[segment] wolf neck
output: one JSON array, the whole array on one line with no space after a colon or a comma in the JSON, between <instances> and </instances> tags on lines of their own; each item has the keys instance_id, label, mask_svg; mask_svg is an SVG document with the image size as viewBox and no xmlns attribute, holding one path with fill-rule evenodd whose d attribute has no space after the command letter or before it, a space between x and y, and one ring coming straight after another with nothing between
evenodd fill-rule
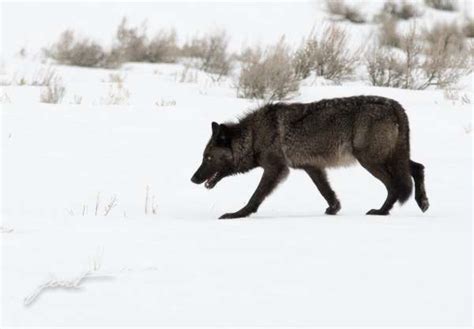
<instances>
[{"instance_id":1,"label":"wolf neck","mask_svg":"<svg viewBox=\"0 0 474 329\"><path fill-rule=\"evenodd\" d=\"M231 145L234 159L234 167L237 172L242 173L250 170L256 167L254 156L253 147L253 133L251 127L243 122L238 123L229 125L232 131L233 136Z\"/></svg>"}]
</instances>

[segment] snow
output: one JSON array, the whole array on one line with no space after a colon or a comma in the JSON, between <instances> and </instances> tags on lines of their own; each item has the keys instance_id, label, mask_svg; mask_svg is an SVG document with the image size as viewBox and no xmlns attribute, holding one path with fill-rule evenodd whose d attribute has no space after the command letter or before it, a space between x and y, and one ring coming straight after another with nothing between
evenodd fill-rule
<instances>
[{"instance_id":1,"label":"snow","mask_svg":"<svg viewBox=\"0 0 474 329\"><path fill-rule=\"evenodd\" d=\"M343 207L337 216L324 216L326 204L309 178L302 172L292 171L288 179L263 203L258 213L246 219L218 221L217 216L244 206L257 184L262 170L225 179L210 191L189 182L200 163L203 149L211 131L210 122L234 119L258 105L253 101L236 98L232 78L215 84L204 72L192 71L188 82L180 82L183 65L129 63L117 71L54 66L67 89L62 104L39 104L40 87L11 85L0 87L0 99L6 94L9 100L1 103L2 201L0 238L2 251L1 326L135 326L298 325L317 326L469 326L472 314L472 99L472 81L468 81L451 96L440 90L415 91L371 87L360 81L341 86L327 86L307 81L294 101L307 101L361 94L381 95L398 100L405 108L410 119L412 158L426 166L426 185L431 208L423 215L412 198L402 207L396 206L389 217L365 216L367 210L380 206L386 196L384 186L359 166L330 170L329 177ZM29 77L43 66L37 59L6 58L1 81L16 75ZM130 96L121 105L107 105L111 73L119 73ZM74 281L90 269L93 273L74 288L47 288L27 307L23 302L42 285L52 280ZM147 185L150 199L154 196L158 214L144 213ZM115 195L118 204L104 217L104 208ZM74 104L74 94L82 97L82 104ZM99 214L94 214L99 193Z\"/></svg>"}]
</instances>

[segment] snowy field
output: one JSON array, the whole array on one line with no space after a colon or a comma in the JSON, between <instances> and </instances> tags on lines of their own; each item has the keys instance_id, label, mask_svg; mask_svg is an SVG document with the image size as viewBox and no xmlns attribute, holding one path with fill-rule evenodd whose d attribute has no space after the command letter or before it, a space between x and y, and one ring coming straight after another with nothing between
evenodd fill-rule
<instances>
[{"instance_id":1,"label":"snowy field","mask_svg":"<svg viewBox=\"0 0 474 329\"><path fill-rule=\"evenodd\" d=\"M285 183L263 203L258 213L246 219L216 220L221 214L240 209L252 194L262 173L260 169L224 180L210 191L189 182L200 163L202 152L211 132L210 122L231 120L258 105L250 100L236 98L232 77L214 83L206 73L175 64L147 64L129 63L116 70L53 66L64 82L67 94L61 104L39 103L41 87L12 85L0 87L1 111L2 198L1 217L1 326L195 326L270 326L471 326L472 317L472 104L474 97L471 77L463 80L459 89L447 93L440 90L415 91L367 86L366 82L353 81L339 87L306 80L294 102L363 94L387 96L402 103L410 119L412 158L426 166L426 186L431 208L423 215L412 198L403 207L395 206L390 217L365 216L365 211L381 205L386 195L384 186L359 166L328 171L330 179L343 207L337 216L324 216L326 203L305 173L293 170ZM34 56L23 59L9 55L2 59L1 78L22 77L28 80L49 67ZM311 27L310 17L305 16L290 32L290 40L298 41ZM21 9L11 4L3 8L3 30L22 24L12 22L12 15ZM19 27L18 40L7 36L5 54L28 39ZM283 31L265 27L252 41L270 40ZM229 30L242 40L248 37L234 20L229 20ZM40 285L55 285L68 280L72 288L49 287L38 292ZM114 27L124 12L119 10L108 17ZM140 8L133 14L143 20L150 8ZM264 25L279 26L278 16ZM58 26L66 28L64 18L58 14ZM111 105L114 96L122 98L120 105ZM211 24L226 25L225 17ZM287 4L272 10L284 13ZM265 10L256 5L255 17ZM292 15L304 12L300 4ZM117 88L117 76L123 81Z\"/></svg>"}]
</instances>

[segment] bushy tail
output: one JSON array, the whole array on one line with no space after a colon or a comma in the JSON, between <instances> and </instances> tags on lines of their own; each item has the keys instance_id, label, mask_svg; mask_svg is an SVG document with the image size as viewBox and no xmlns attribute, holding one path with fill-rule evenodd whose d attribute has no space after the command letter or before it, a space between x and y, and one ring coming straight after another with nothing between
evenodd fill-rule
<instances>
[{"instance_id":1,"label":"bushy tail","mask_svg":"<svg viewBox=\"0 0 474 329\"><path fill-rule=\"evenodd\" d=\"M398 192L398 201L402 204L408 200L412 193L413 188L413 184L411 176L410 163L410 151L409 128L408 118L402 106L398 102L394 102L393 107L394 112L397 118L399 134L393 156L393 160L392 173L394 174L396 187Z\"/></svg>"}]
</instances>

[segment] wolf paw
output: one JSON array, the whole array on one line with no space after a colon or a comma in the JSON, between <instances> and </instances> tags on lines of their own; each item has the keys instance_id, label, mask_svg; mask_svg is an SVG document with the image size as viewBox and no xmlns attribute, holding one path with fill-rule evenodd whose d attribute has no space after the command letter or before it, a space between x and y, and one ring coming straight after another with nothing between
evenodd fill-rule
<instances>
[{"instance_id":1,"label":"wolf paw","mask_svg":"<svg viewBox=\"0 0 474 329\"><path fill-rule=\"evenodd\" d=\"M367 215L388 215L389 213L388 211L384 211L379 209L373 209L369 210L366 214Z\"/></svg>"},{"instance_id":2,"label":"wolf paw","mask_svg":"<svg viewBox=\"0 0 474 329\"><path fill-rule=\"evenodd\" d=\"M341 208L340 203L338 202L335 204L330 206L326 209L325 213L329 215L336 215L337 213Z\"/></svg>"},{"instance_id":3,"label":"wolf paw","mask_svg":"<svg viewBox=\"0 0 474 329\"><path fill-rule=\"evenodd\" d=\"M245 214L238 212L234 212L236 213L227 213L219 217L219 219L231 219L247 217L248 215L249 214Z\"/></svg>"},{"instance_id":4,"label":"wolf paw","mask_svg":"<svg viewBox=\"0 0 474 329\"><path fill-rule=\"evenodd\" d=\"M423 199L417 200L416 200L419 206L422 211L422 212L426 212L428 209L430 205L428 199L424 198Z\"/></svg>"}]
</instances>

